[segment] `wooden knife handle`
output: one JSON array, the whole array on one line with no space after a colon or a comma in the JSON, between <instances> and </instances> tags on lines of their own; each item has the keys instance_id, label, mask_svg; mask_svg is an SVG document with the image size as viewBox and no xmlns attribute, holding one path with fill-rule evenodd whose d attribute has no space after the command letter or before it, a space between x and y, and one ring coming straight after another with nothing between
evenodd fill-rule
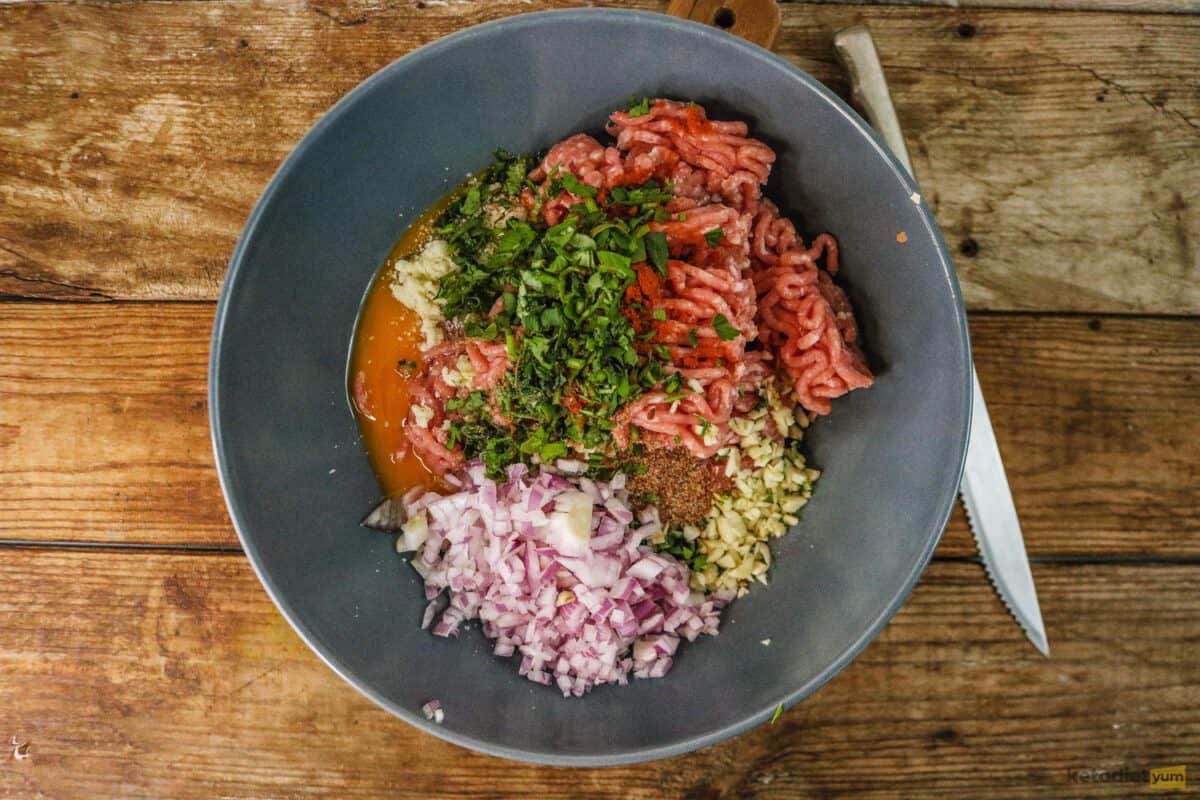
<instances>
[{"instance_id":1,"label":"wooden knife handle","mask_svg":"<svg viewBox=\"0 0 1200 800\"><path fill-rule=\"evenodd\" d=\"M671 0L667 10L668 14L720 28L768 49L772 47L781 26L781 14L776 0Z\"/></svg>"},{"instance_id":2,"label":"wooden knife handle","mask_svg":"<svg viewBox=\"0 0 1200 800\"><path fill-rule=\"evenodd\" d=\"M834 37L835 54L849 75L854 103L864 112L868 119L911 176L913 170L879 57L869 30L865 26L857 25L837 32Z\"/></svg>"}]
</instances>

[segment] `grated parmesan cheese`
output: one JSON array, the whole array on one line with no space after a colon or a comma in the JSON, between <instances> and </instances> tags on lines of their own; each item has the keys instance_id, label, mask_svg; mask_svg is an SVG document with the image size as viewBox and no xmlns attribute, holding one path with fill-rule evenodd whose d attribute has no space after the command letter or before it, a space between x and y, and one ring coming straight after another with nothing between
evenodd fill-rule
<instances>
[{"instance_id":1,"label":"grated parmesan cheese","mask_svg":"<svg viewBox=\"0 0 1200 800\"><path fill-rule=\"evenodd\" d=\"M440 324L444 320L443 301L437 298L438 280L455 268L445 240L434 239L413 257L398 260L393 267L390 289L395 299L415 312L420 318L424 350L442 342L443 336Z\"/></svg>"}]
</instances>

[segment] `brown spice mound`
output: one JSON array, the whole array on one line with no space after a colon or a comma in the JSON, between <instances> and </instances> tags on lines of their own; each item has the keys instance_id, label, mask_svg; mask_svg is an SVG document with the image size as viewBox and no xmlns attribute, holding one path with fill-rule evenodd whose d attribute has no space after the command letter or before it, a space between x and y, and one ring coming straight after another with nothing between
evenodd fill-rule
<instances>
[{"instance_id":1,"label":"brown spice mound","mask_svg":"<svg viewBox=\"0 0 1200 800\"><path fill-rule=\"evenodd\" d=\"M652 449L646 456L633 463L634 469L627 485L636 504L656 505L663 523L678 524L700 522L711 512L714 496L729 491L732 486L730 479L724 475L722 461L695 458L685 447Z\"/></svg>"}]
</instances>

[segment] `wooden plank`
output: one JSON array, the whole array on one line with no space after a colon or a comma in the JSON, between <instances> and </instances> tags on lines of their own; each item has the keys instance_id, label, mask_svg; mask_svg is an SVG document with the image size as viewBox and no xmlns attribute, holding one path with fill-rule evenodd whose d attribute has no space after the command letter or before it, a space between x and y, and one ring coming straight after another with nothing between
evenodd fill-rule
<instances>
[{"instance_id":1,"label":"wooden plank","mask_svg":"<svg viewBox=\"0 0 1200 800\"><path fill-rule=\"evenodd\" d=\"M859 0L854 5L871 6L904 5L972 9L1017 9L1063 11L1170 13L1183 14L1200 12L1200 0ZM838 0L777 0L782 5L831 4L843 4ZM0 5L28 2L61 2L65 0L0 0ZM435 7L449 0L435 0L426 3L427 7Z\"/></svg>"},{"instance_id":2,"label":"wooden plank","mask_svg":"<svg viewBox=\"0 0 1200 800\"><path fill-rule=\"evenodd\" d=\"M237 544L217 484L207 432L205 384L212 307L205 304L9 304L0 316L0 538L221 546ZM1001 316L984 315L971 320L976 358L1032 554L1200 555L1200 481L1189 448L1200 436L1200 320ZM961 513L956 510L940 554L961 555L975 553Z\"/></svg>"},{"instance_id":3,"label":"wooden plank","mask_svg":"<svg viewBox=\"0 0 1200 800\"><path fill-rule=\"evenodd\" d=\"M1200 12L1200 3L1195 0L905 0L860 0L860 5L892 5L937 6L964 9L1016 9L1062 11L1081 11L1150 12L1183 14ZM781 2L810 3L814 4L833 3L838 0L781 0Z\"/></svg>"},{"instance_id":4,"label":"wooden plank","mask_svg":"<svg viewBox=\"0 0 1200 800\"><path fill-rule=\"evenodd\" d=\"M236 544L217 481L207 426L206 374L213 304L145 304L88 306L8 303L0 307L0 534L0 538L190 544Z\"/></svg>"},{"instance_id":5,"label":"wooden plank","mask_svg":"<svg viewBox=\"0 0 1200 800\"><path fill-rule=\"evenodd\" d=\"M562 5L562 0L379 4L356 0L238 2L215 0L203 3L24 3L0 8L0 294L69 299L215 297L238 230L273 169L320 113L362 78L420 44L487 19ZM787 58L844 93L844 82L833 60L830 35L850 22L865 21L874 30L917 170L957 256L966 297L972 308L1196 313L1200 307L1200 101L1200 19L1180 16L883 7L787 5L777 47ZM640 0L624 4L660 10L665 3Z\"/></svg>"},{"instance_id":6,"label":"wooden plank","mask_svg":"<svg viewBox=\"0 0 1200 800\"><path fill-rule=\"evenodd\" d=\"M1055 657L1047 661L1029 647L975 565L935 563L891 626L844 673L775 723L699 753L649 765L566 771L508 762L467 752L415 731L364 700L306 649L278 615L242 557L9 550L1 561L0 628L4 735L29 744L30 759L0 768L0 795L8 797L329 797L756 798L806 796L892 797L931 796L1045 797L1086 793L1071 782L1071 770L1151 767L1192 762L1200 744L1200 605L1200 567L1190 566L1040 566L1034 571ZM1087 785L1086 796L1129 797L1141 785ZM449 716L454 714L455 698L443 698Z\"/></svg>"}]
</instances>

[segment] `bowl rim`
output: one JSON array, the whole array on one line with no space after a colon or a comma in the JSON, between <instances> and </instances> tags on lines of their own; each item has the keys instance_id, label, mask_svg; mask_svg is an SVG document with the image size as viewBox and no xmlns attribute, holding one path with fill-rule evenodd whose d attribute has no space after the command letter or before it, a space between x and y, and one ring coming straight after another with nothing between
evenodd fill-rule
<instances>
[{"instance_id":1,"label":"bowl rim","mask_svg":"<svg viewBox=\"0 0 1200 800\"><path fill-rule=\"evenodd\" d=\"M641 24L656 25L739 50L742 56L784 70L850 122L884 160L899 180L915 194L920 189L871 126L827 87L780 56L736 36L702 24L656 12L630 9L576 8L523 13L472 26L443 37L403 55L364 79L324 112L280 164L249 215L232 254L216 308L210 345L208 392L210 434L220 486L238 539L257 577L276 607L308 647L337 675L377 705L421 731L448 742L493 756L534 764L589 767L631 764L681 755L734 737L771 719L779 705L788 710L836 676L874 640L908 598L930 560L952 512L964 468L972 409L972 360L965 308L957 276L943 237L927 203L918 204L921 221L933 239L938 268L945 274L952 296L964 367L961 425L957 435L960 444L952 485L941 489L935 508L942 508L936 528L927 533L926 545L888 603L865 630L818 674L780 698L777 703L747 713L735 722L665 744L606 754L567 754L509 746L478 738L436 725L415 710L396 704L358 678L335 654L326 651L269 577L250 532L242 522L241 505L229 477L229 459L222 431L219 392L222 346L231 299L240 278L247 251L266 208L270 206L286 176L295 168L311 145L350 105L395 73L421 61L435 58L443 51L500 30L529 28L560 21L635 19Z\"/></svg>"}]
</instances>

